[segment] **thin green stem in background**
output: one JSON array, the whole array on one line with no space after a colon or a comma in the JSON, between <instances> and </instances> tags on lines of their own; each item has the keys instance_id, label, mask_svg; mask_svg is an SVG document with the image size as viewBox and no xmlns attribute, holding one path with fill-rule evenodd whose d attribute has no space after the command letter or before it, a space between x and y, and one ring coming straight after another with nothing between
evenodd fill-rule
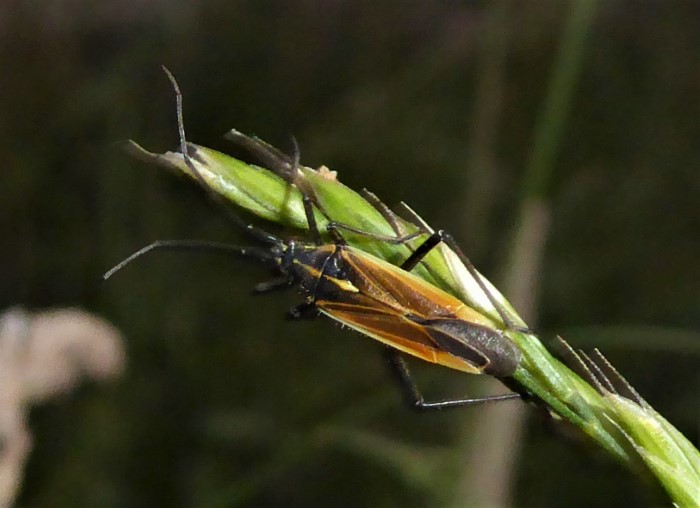
<instances>
[{"instance_id":1,"label":"thin green stem in background","mask_svg":"<svg viewBox=\"0 0 700 508\"><path fill-rule=\"evenodd\" d=\"M550 79L535 129L532 148L523 178L523 193L517 217L517 223L506 264L504 288L518 309L522 312L530 326L536 326L539 306L542 266L552 213L549 201L556 157L559 152L577 82L583 66L584 52L593 22L597 4L597 0L575 0L569 5L567 18L563 27ZM511 427L523 426L522 411L512 410ZM615 447L615 453L624 453L605 437L606 446ZM525 385L532 385L536 379L521 380ZM511 453L517 454L519 449L516 445ZM503 500L499 505L507 504Z\"/></svg>"},{"instance_id":2,"label":"thin green stem in background","mask_svg":"<svg viewBox=\"0 0 700 508\"><path fill-rule=\"evenodd\" d=\"M598 1L594 0L576 0L571 3L571 10L565 26L551 78L545 96L545 101L536 124L532 152L526 168L524 195L531 198L544 197L551 188L552 174L554 163L564 131L564 127L571 107L571 98L582 67L585 46Z\"/></svg>"}]
</instances>

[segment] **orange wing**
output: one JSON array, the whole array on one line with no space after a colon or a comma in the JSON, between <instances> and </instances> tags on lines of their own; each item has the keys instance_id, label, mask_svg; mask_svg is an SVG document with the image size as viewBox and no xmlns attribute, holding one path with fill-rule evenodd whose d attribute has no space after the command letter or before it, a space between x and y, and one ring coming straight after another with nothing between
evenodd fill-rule
<instances>
[{"instance_id":1,"label":"orange wing","mask_svg":"<svg viewBox=\"0 0 700 508\"><path fill-rule=\"evenodd\" d=\"M425 326L404 315L398 314L391 308L377 304L374 300L355 294L351 303L316 300L316 306L321 312L355 330L396 349L429 362L438 364L465 372L479 374L491 363L488 358L465 342L461 337L453 337L429 326ZM461 354L457 355L444 346L452 342ZM366 300L365 304L357 300Z\"/></svg>"},{"instance_id":2,"label":"orange wing","mask_svg":"<svg viewBox=\"0 0 700 508\"><path fill-rule=\"evenodd\" d=\"M469 373L485 373L505 378L514 372L522 355L511 341L505 337L491 320L454 297L406 271L350 247L343 247L341 252L342 268L339 279L323 274L318 280L315 304L318 309L330 317L364 334L403 352L427 361Z\"/></svg>"},{"instance_id":3,"label":"orange wing","mask_svg":"<svg viewBox=\"0 0 700 508\"><path fill-rule=\"evenodd\" d=\"M361 293L404 313L409 312L425 319L442 318L454 318L493 329L497 329L495 323L489 318L468 306L458 299L413 274L380 259L349 247L345 247L342 254L344 262L352 272L348 277Z\"/></svg>"}]
</instances>

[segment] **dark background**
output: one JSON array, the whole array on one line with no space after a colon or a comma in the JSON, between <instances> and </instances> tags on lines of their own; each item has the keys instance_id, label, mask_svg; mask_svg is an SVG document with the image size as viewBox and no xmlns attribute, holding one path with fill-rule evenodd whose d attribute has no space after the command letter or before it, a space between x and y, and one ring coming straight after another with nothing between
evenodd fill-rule
<instances>
[{"instance_id":1,"label":"dark background","mask_svg":"<svg viewBox=\"0 0 700 508\"><path fill-rule=\"evenodd\" d=\"M234 153L221 136L233 126L287 149L294 134L306 165L328 164L351 188L369 188L390 204L406 201L432 224L452 231L481 270L497 283L511 244L534 132L570 3L556 0L531 2L149 1L91 2L26 0L0 4L0 146L5 170L0 192L1 262L0 309L18 303L34 309L75 304L106 316L124 332L130 363L122 379L110 385L86 385L73 395L36 408L29 419L36 440L19 501L23 506L436 506L453 503L463 445L474 411L419 416L405 409L385 372L375 343L326 321L286 323L282 314L296 301L294 292L251 299L249 289L269 274L255 265L205 257L170 255L143 260L104 285L99 275L127 254L157 238L198 238L247 243L191 182L131 160L118 149L118 142L129 137L158 152L177 145L173 93L159 66L165 63L178 78L185 98L185 119L190 141ZM549 193L552 220L541 273L540 327L545 338L561 333L577 347L600 347L651 404L697 444L699 380L700 124L700 2L694 1L639 2L601 1L586 40L584 59L556 156ZM658 502L638 480L592 448L557 436L529 409L515 476L514 505L585 506ZM469 392L471 378L416 365L417 373L432 395Z\"/></svg>"}]
</instances>

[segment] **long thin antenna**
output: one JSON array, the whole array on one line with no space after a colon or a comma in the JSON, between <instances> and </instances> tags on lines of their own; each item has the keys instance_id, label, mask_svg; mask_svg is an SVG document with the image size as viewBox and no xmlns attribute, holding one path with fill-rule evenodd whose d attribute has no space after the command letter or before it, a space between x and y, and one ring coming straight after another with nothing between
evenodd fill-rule
<instances>
[{"instance_id":1,"label":"long thin antenna","mask_svg":"<svg viewBox=\"0 0 700 508\"><path fill-rule=\"evenodd\" d=\"M183 115L182 96L180 89L174 75L170 72L168 68L162 65L161 68L172 84L176 97L176 111L179 137L180 141L180 149L185 163L192 174L201 186L205 189L208 194L224 211L229 219L257 240L270 244L277 244L281 243L281 239L244 221L236 214L232 211L224 198L211 188L203 176L192 161L189 152L189 147L186 138Z\"/></svg>"},{"instance_id":2,"label":"long thin antenna","mask_svg":"<svg viewBox=\"0 0 700 508\"><path fill-rule=\"evenodd\" d=\"M148 245L142 248L123 260L102 275L103 280L107 280L115 274L137 259L151 252L159 250L166 251L207 252L212 252L240 257L245 257L257 259L263 261L269 261L274 258L267 249L252 247L243 247L233 246L217 242L193 240L159 240Z\"/></svg>"}]
</instances>

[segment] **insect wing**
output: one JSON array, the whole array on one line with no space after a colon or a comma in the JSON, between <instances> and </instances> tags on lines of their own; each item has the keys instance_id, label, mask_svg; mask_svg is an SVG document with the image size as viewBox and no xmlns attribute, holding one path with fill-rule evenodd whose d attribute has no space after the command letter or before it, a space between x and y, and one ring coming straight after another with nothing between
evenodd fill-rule
<instances>
[{"instance_id":1,"label":"insect wing","mask_svg":"<svg viewBox=\"0 0 700 508\"><path fill-rule=\"evenodd\" d=\"M344 247L342 254L344 263L347 268L347 277L358 289L360 293L371 296L402 313L416 315L424 319L453 318L493 329L498 329L492 320L468 306L453 296L412 274L394 265L350 247Z\"/></svg>"},{"instance_id":2,"label":"insect wing","mask_svg":"<svg viewBox=\"0 0 700 508\"><path fill-rule=\"evenodd\" d=\"M472 351L474 361L455 355L444 348L441 344L454 339L447 336L443 332L426 327L397 312L392 308L368 296L357 293L348 297L346 301L317 300L316 305L319 310L333 319L398 350L429 362L438 364L469 373L481 373L484 365L488 364L488 360L477 351Z\"/></svg>"},{"instance_id":3,"label":"insect wing","mask_svg":"<svg viewBox=\"0 0 700 508\"><path fill-rule=\"evenodd\" d=\"M343 247L337 254L338 277L320 276L316 304L322 312L356 330L404 352L428 361L471 373L485 373L507 377L517 368L521 355L517 347L497 329L491 320L452 296L404 270L349 247Z\"/></svg>"}]
</instances>

